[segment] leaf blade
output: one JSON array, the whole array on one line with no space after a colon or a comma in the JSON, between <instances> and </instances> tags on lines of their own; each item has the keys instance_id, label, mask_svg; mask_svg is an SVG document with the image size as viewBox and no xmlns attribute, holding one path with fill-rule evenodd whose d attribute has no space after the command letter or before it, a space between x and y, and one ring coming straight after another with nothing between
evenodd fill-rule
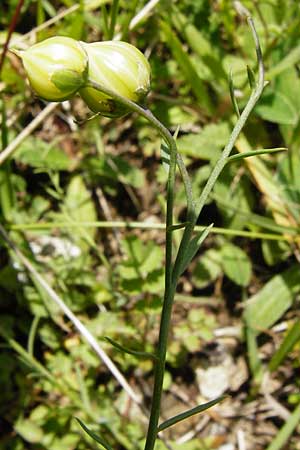
<instances>
[{"instance_id":1,"label":"leaf blade","mask_svg":"<svg viewBox=\"0 0 300 450\"><path fill-rule=\"evenodd\" d=\"M101 445L106 449L104 450L113 450L113 449L104 439L100 437L95 433L88 428L79 418L75 417L75 418L84 431L95 441Z\"/></svg>"},{"instance_id":2,"label":"leaf blade","mask_svg":"<svg viewBox=\"0 0 300 450\"><path fill-rule=\"evenodd\" d=\"M160 424L158 428L158 432L162 431L169 427L174 425L179 422L199 413L203 412L208 409L225 399L228 396L224 395L223 395L213 400L185 411L167 420Z\"/></svg>"}]
</instances>

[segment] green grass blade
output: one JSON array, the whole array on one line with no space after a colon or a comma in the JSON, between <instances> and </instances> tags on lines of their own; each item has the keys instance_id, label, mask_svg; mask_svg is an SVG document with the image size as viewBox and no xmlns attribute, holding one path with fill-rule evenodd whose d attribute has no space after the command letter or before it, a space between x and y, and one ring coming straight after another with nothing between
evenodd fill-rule
<instances>
[{"instance_id":1,"label":"green grass blade","mask_svg":"<svg viewBox=\"0 0 300 450\"><path fill-rule=\"evenodd\" d=\"M286 356L294 347L300 339L300 320L297 320L292 327L288 332L280 346L273 356L269 364L269 369L271 372L276 370L279 366L282 361Z\"/></svg>"},{"instance_id":2,"label":"green grass blade","mask_svg":"<svg viewBox=\"0 0 300 450\"><path fill-rule=\"evenodd\" d=\"M295 409L291 415L289 417L286 422L283 426L279 431L275 438L272 442L267 448L266 450L278 450L283 449L283 447L288 440L291 435L296 427L298 426L300 419L300 403Z\"/></svg>"},{"instance_id":3,"label":"green grass blade","mask_svg":"<svg viewBox=\"0 0 300 450\"><path fill-rule=\"evenodd\" d=\"M108 39L109 33L108 16L108 15L105 3L104 5L103 3L101 6L101 17L102 21L103 33L104 37Z\"/></svg>"},{"instance_id":4,"label":"green grass blade","mask_svg":"<svg viewBox=\"0 0 300 450\"><path fill-rule=\"evenodd\" d=\"M110 20L109 33L109 39L111 39L114 37L115 31L115 27L118 14L119 6L119 0L113 0L113 2L111 8Z\"/></svg>"},{"instance_id":5,"label":"green grass blade","mask_svg":"<svg viewBox=\"0 0 300 450\"><path fill-rule=\"evenodd\" d=\"M178 38L175 33L171 28L166 22L162 21L161 24L161 29L168 46L171 50L174 58L177 62L186 80L189 84L193 92L199 103L208 114L211 115L213 108L211 100L204 82L199 76L191 60L186 51L184 51L182 44Z\"/></svg>"},{"instance_id":6,"label":"green grass blade","mask_svg":"<svg viewBox=\"0 0 300 450\"><path fill-rule=\"evenodd\" d=\"M75 417L75 418L86 433L95 441L101 445L107 450L113 450L111 446L102 438L88 428L79 418Z\"/></svg>"},{"instance_id":7,"label":"green grass blade","mask_svg":"<svg viewBox=\"0 0 300 450\"><path fill-rule=\"evenodd\" d=\"M177 423L202 412L203 412L208 409L225 399L227 396L223 395L213 400L188 410L173 417L165 421L161 424L160 424L158 428L158 432L162 431L176 424Z\"/></svg>"}]
</instances>

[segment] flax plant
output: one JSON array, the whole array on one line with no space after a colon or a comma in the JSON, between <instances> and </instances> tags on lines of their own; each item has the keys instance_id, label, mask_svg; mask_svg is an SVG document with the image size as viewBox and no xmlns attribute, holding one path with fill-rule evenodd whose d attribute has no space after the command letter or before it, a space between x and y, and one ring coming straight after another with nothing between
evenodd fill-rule
<instances>
[{"instance_id":1,"label":"flax plant","mask_svg":"<svg viewBox=\"0 0 300 450\"><path fill-rule=\"evenodd\" d=\"M122 45L108 41L106 49L103 45L87 44L79 46L79 54L82 48L88 57L85 65L80 68L80 78L73 64L69 67L51 68L51 75L48 81L57 96L54 100L67 97L75 91L81 92L84 100L88 93L89 99L88 104L92 104L94 112L114 117L134 112L148 121L160 134L164 142L162 149L162 157L168 169L166 204L165 251L165 287L157 348L154 354L143 354L154 361L154 383L151 409L144 450L153 450L160 432L182 420L207 409L222 400L223 396L184 412L159 424L162 390L164 380L166 356L174 299L179 278L186 269L202 243L211 230L210 226L195 234L195 227L199 216L223 168L230 160L230 154L240 133L263 91L264 85L264 69L260 44L252 18L247 9L242 6L240 2L234 2L236 9L248 22L255 44L258 68L258 81L251 79L251 93L248 101L242 112L237 111L238 118L228 142L213 169L199 198L195 199L193 195L192 184L182 159L177 150L176 141L169 131L152 113L148 108L141 106L140 102L145 96L148 90L148 81L147 77L148 63L137 49L133 50L129 44ZM131 87L122 91L121 87L126 79L122 73L113 74L112 86L105 80L98 79L93 60L98 50L119 52L120 57L128 58L129 68L124 69L127 74L129 69ZM182 224L174 224L173 218L175 181L177 166L185 188L187 210L186 221ZM86 432L107 450L113 450L105 439L96 435L80 422ZM173 232L179 228L184 229L176 255L173 247ZM230 89L235 109L237 108L234 95L233 85L231 81ZM26 53L25 69L30 71L30 59ZM39 88L38 82L29 75L33 88ZM109 341L123 351L128 351L115 342ZM49 100L49 94L36 92L41 96ZM108 65L103 68L107 76L111 69ZM114 2L116 15L118 2ZM95 100L90 101L95 92ZM63 95L66 86L67 96ZM101 56L99 64L104 63ZM48 68L43 66L44 72Z\"/></svg>"}]
</instances>

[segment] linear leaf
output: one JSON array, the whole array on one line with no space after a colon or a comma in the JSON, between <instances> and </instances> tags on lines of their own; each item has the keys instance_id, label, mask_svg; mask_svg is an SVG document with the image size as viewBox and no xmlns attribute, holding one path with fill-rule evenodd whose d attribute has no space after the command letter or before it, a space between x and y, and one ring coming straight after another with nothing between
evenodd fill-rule
<instances>
[{"instance_id":1,"label":"linear leaf","mask_svg":"<svg viewBox=\"0 0 300 450\"><path fill-rule=\"evenodd\" d=\"M125 353L133 355L139 358L150 359L152 359L157 360L158 358L155 354L147 352L136 351L123 346L118 343L112 339L108 337L104 337L104 339L112 345L118 350L123 353Z\"/></svg>"},{"instance_id":2,"label":"linear leaf","mask_svg":"<svg viewBox=\"0 0 300 450\"><path fill-rule=\"evenodd\" d=\"M253 71L250 67L250 66L247 65L247 73L249 84L251 89L254 89L256 84L255 76Z\"/></svg>"},{"instance_id":3,"label":"linear leaf","mask_svg":"<svg viewBox=\"0 0 300 450\"><path fill-rule=\"evenodd\" d=\"M75 417L75 418L86 433L94 440L101 445L107 450L113 450L111 446L102 438L88 428L79 418Z\"/></svg>"},{"instance_id":4,"label":"linear leaf","mask_svg":"<svg viewBox=\"0 0 300 450\"><path fill-rule=\"evenodd\" d=\"M182 274L186 269L196 254L204 240L205 240L211 230L213 226L213 224L211 224L195 236L189 243L185 251L181 264L180 273Z\"/></svg>"},{"instance_id":5,"label":"linear leaf","mask_svg":"<svg viewBox=\"0 0 300 450\"><path fill-rule=\"evenodd\" d=\"M238 118L240 117L240 113L234 90L234 87L232 70L230 70L229 75L229 87L231 100L236 114Z\"/></svg>"},{"instance_id":6,"label":"linear leaf","mask_svg":"<svg viewBox=\"0 0 300 450\"><path fill-rule=\"evenodd\" d=\"M262 149L254 150L250 152L246 152L239 154L233 155L229 157L228 156L227 163L231 162L250 157L265 154L270 154L289 150L285 147L277 147L279 148L267 149Z\"/></svg>"},{"instance_id":7,"label":"linear leaf","mask_svg":"<svg viewBox=\"0 0 300 450\"><path fill-rule=\"evenodd\" d=\"M223 395L213 400L188 410L173 417L165 421L161 424L160 424L158 428L158 432L165 430L165 429L170 427L179 422L188 418L192 416L200 413L210 408L223 400L228 396L224 395Z\"/></svg>"}]
</instances>

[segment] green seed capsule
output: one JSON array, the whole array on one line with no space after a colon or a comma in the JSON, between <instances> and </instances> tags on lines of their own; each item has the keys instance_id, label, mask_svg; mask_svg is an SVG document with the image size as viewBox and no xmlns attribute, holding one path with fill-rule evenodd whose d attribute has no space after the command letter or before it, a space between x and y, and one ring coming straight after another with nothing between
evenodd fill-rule
<instances>
[{"instance_id":1,"label":"green seed capsule","mask_svg":"<svg viewBox=\"0 0 300 450\"><path fill-rule=\"evenodd\" d=\"M58 102L69 99L86 83L88 70L88 60L87 55L80 42L68 37L57 36L45 40L29 48L25 51L14 51L22 60L24 67L32 88L38 96L48 101Z\"/></svg>"},{"instance_id":2,"label":"green seed capsule","mask_svg":"<svg viewBox=\"0 0 300 450\"><path fill-rule=\"evenodd\" d=\"M141 52L135 47L127 43L118 41L105 41L87 44L81 43L88 56L89 61L88 76L89 79L110 89L129 100L136 102L141 102L150 90L150 66L147 60ZM92 111L96 112L108 117L119 117L129 112L125 107L107 95L92 88L89 87L80 89L79 93Z\"/></svg>"}]
</instances>

